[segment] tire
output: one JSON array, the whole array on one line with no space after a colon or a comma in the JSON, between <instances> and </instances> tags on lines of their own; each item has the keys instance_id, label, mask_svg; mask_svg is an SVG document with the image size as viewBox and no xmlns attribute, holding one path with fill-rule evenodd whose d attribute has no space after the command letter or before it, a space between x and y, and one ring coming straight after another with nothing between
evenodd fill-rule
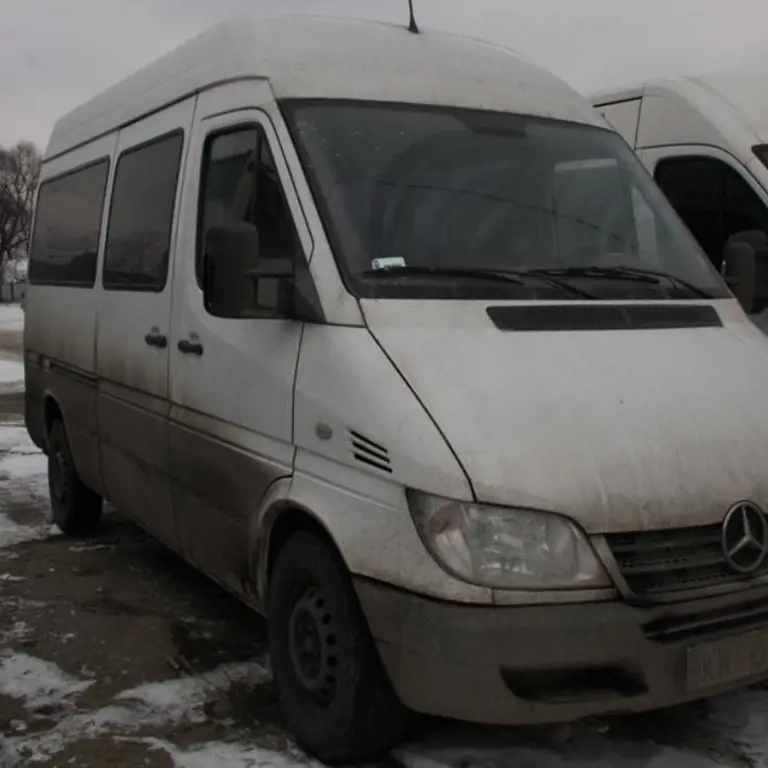
<instances>
[{"instance_id":1,"label":"tire","mask_svg":"<svg viewBox=\"0 0 768 768\"><path fill-rule=\"evenodd\" d=\"M103 507L103 499L83 483L74 464L65 428L62 420L56 420L51 428L48 447L48 479L53 521L64 534L75 536L86 535L95 531L101 518Z\"/></svg>"},{"instance_id":2,"label":"tire","mask_svg":"<svg viewBox=\"0 0 768 768\"><path fill-rule=\"evenodd\" d=\"M279 552L270 581L267 610L272 668L284 714L299 746L307 753L329 764L376 759L386 754L404 735L407 715L388 678L373 642L344 563L333 548L313 533L302 531L293 535Z\"/></svg>"}]
</instances>

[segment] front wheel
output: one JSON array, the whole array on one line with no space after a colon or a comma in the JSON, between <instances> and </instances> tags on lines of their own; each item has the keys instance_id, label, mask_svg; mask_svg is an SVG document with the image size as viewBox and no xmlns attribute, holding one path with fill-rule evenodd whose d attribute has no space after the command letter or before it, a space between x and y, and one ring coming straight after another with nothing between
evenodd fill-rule
<instances>
[{"instance_id":1,"label":"front wheel","mask_svg":"<svg viewBox=\"0 0 768 768\"><path fill-rule=\"evenodd\" d=\"M393 689L375 648L344 563L332 547L313 533L303 531L293 535L279 552L270 581L267 610L272 668L286 719L301 749L327 763L336 763L375 759L389 751L403 737L407 714Z\"/></svg>"},{"instance_id":2,"label":"front wheel","mask_svg":"<svg viewBox=\"0 0 768 768\"><path fill-rule=\"evenodd\" d=\"M48 478L53 521L63 533L74 536L92 533L97 527L102 515L103 503L102 498L83 483L75 466L64 425L61 420L57 420L51 428L48 447Z\"/></svg>"}]
</instances>

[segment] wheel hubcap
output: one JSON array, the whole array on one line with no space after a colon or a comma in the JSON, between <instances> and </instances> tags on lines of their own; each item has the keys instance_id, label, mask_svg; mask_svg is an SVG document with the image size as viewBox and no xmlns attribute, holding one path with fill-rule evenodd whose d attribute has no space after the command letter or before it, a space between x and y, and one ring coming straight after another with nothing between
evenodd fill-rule
<instances>
[{"instance_id":1,"label":"wheel hubcap","mask_svg":"<svg viewBox=\"0 0 768 768\"><path fill-rule=\"evenodd\" d=\"M289 642L291 658L296 675L303 687L324 704L331 701L336 691L338 663L337 648L337 633L334 618L327 601L319 589L313 587L306 590L295 606L291 615L289 627Z\"/></svg>"}]
</instances>

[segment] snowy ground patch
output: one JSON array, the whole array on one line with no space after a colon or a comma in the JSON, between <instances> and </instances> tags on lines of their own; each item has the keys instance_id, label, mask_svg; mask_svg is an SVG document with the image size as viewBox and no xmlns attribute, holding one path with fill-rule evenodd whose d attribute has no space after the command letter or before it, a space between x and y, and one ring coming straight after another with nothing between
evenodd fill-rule
<instances>
[{"instance_id":1,"label":"snowy ground patch","mask_svg":"<svg viewBox=\"0 0 768 768\"><path fill-rule=\"evenodd\" d=\"M197 676L147 684L134 689L122 692L115 697L117 701L132 702L162 721L180 722L185 721L195 722L205 717L202 708L207 701L215 700L217 692L229 690L234 684L258 685L269 680L270 676L264 665L256 662L248 662L236 664L228 664L206 673Z\"/></svg>"},{"instance_id":2,"label":"snowy ground patch","mask_svg":"<svg viewBox=\"0 0 768 768\"><path fill-rule=\"evenodd\" d=\"M26 542L46 538L53 533L58 531L48 523L41 521L37 524L33 525L22 524L15 521L6 514L0 511L0 549L14 546Z\"/></svg>"},{"instance_id":3,"label":"snowy ground patch","mask_svg":"<svg viewBox=\"0 0 768 768\"><path fill-rule=\"evenodd\" d=\"M24 391L23 341L24 313L18 304L0 304L0 395Z\"/></svg>"},{"instance_id":4,"label":"snowy ground patch","mask_svg":"<svg viewBox=\"0 0 768 768\"><path fill-rule=\"evenodd\" d=\"M17 358L11 358L10 356L0 355L0 394L24 391L24 366L22 361Z\"/></svg>"},{"instance_id":5,"label":"snowy ground patch","mask_svg":"<svg viewBox=\"0 0 768 768\"><path fill-rule=\"evenodd\" d=\"M10 547L25 542L47 537L51 532L51 525L47 519L48 499L47 464L46 458L32 442L24 427L0 425L0 549Z\"/></svg>"},{"instance_id":6,"label":"snowy ground patch","mask_svg":"<svg viewBox=\"0 0 768 768\"><path fill-rule=\"evenodd\" d=\"M22 621L15 621L8 630L0 631L0 644L9 644L26 638L32 633L32 629L29 625Z\"/></svg>"},{"instance_id":7,"label":"snowy ground patch","mask_svg":"<svg viewBox=\"0 0 768 768\"><path fill-rule=\"evenodd\" d=\"M66 702L92 685L94 681L79 680L65 673L54 664L22 653L16 654L9 651L0 653L0 693L23 701L24 707L31 712L47 707L58 705Z\"/></svg>"},{"instance_id":8,"label":"snowy ground patch","mask_svg":"<svg viewBox=\"0 0 768 768\"><path fill-rule=\"evenodd\" d=\"M7 764L9 768L47 760L80 740L108 736L118 739L129 737L141 728L174 726L205 721L204 704L221 700L235 684L257 686L270 675L258 661L228 664L196 676L147 684L118 694L110 705L91 711L69 707L49 730L20 733L0 741L0 745L10 757ZM18 699L31 711L46 704L73 703L78 695L94 685L94 681L74 678L64 673L53 664L21 654L7 653L0 657L0 692ZM192 759L193 754L179 753L181 759ZM181 765L206 765L202 763L181 763ZM175 748L168 744L169 755ZM280 765L296 764L283 761ZM156 748L165 743L157 741ZM258 763L240 763L245 766Z\"/></svg>"},{"instance_id":9,"label":"snowy ground patch","mask_svg":"<svg viewBox=\"0 0 768 768\"><path fill-rule=\"evenodd\" d=\"M9 304L2 303L0 306L0 330L7 331L23 331L24 325L25 314L19 303Z\"/></svg>"},{"instance_id":10,"label":"snowy ground patch","mask_svg":"<svg viewBox=\"0 0 768 768\"><path fill-rule=\"evenodd\" d=\"M146 739L145 743L168 754L176 768L297 768L301 766L308 768L323 768L323 764L309 758L298 750L288 750L284 752L277 752L257 746L250 746L233 743L210 743L186 750L182 750L167 742L156 739Z\"/></svg>"},{"instance_id":11,"label":"snowy ground patch","mask_svg":"<svg viewBox=\"0 0 768 768\"><path fill-rule=\"evenodd\" d=\"M48 496L47 473L47 459L37 448L29 449L22 446L18 450L13 449L0 459L0 476L4 475L8 478L18 479L30 490L44 496Z\"/></svg>"}]
</instances>

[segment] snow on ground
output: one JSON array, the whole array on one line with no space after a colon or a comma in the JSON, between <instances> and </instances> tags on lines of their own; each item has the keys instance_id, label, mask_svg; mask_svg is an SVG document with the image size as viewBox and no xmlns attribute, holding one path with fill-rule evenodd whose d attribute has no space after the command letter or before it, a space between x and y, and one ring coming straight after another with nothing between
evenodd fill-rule
<instances>
[{"instance_id":1,"label":"snow on ground","mask_svg":"<svg viewBox=\"0 0 768 768\"><path fill-rule=\"evenodd\" d=\"M95 681L76 678L61 671L55 665L7 650L0 658L0 692L18 699L27 710L33 711L44 705L59 704L62 712L54 726L44 730L26 731L0 740L0 754L9 755L1 768L12 768L46 760L78 741L106 736L127 739L140 728L178 726L205 722L204 706L226 696L231 687L238 684L259 685L269 674L264 666L254 662L229 664L196 676L148 684L117 694L109 705L93 710L76 706L77 700ZM205 765L214 768L218 764L189 762L201 754L218 748L216 744L204 745L201 753L184 753L162 740L152 740L152 748L163 749L174 759L177 752L179 766ZM272 753L281 762L274 765L296 765L299 761ZM270 763L222 762L222 766L266 765ZM224 750L245 752L236 745L228 745ZM50 710L43 717L51 719Z\"/></svg>"},{"instance_id":2,"label":"snow on ground","mask_svg":"<svg viewBox=\"0 0 768 768\"><path fill-rule=\"evenodd\" d=\"M24 313L18 304L0 304L0 394L22 391L24 386L24 370L21 345L21 336L24 326Z\"/></svg>"},{"instance_id":3,"label":"snow on ground","mask_svg":"<svg viewBox=\"0 0 768 768\"><path fill-rule=\"evenodd\" d=\"M24 327L24 321L25 313L21 308L20 304L8 304L0 303L0 330L15 331L23 331Z\"/></svg>"},{"instance_id":4,"label":"snow on ground","mask_svg":"<svg viewBox=\"0 0 768 768\"><path fill-rule=\"evenodd\" d=\"M47 462L45 457L31 441L25 427L11 426L1 426L0 431L0 549L10 547L22 542L46 537L51 533L51 527L44 514L38 514L27 518L24 523L17 522L13 515L19 510L29 505L42 506L47 509L48 488L47 483Z\"/></svg>"},{"instance_id":5,"label":"snow on ground","mask_svg":"<svg viewBox=\"0 0 768 768\"><path fill-rule=\"evenodd\" d=\"M47 534L43 526L34 528L17 523L6 514L0 510L0 549L11 547L24 542L42 538Z\"/></svg>"},{"instance_id":6,"label":"snow on ground","mask_svg":"<svg viewBox=\"0 0 768 768\"><path fill-rule=\"evenodd\" d=\"M22 525L18 523L2 512L0 512L0 550L25 542L45 538L54 533L50 524L41 524L34 527Z\"/></svg>"},{"instance_id":7,"label":"snow on ground","mask_svg":"<svg viewBox=\"0 0 768 768\"><path fill-rule=\"evenodd\" d=\"M22 700L26 709L33 711L59 704L75 696L90 687L94 682L79 680L62 672L56 665L21 653L15 655L7 651L0 653L0 693Z\"/></svg>"},{"instance_id":8,"label":"snow on ground","mask_svg":"<svg viewBox=\"0 0 768 768\"><path fill-rule=\"evenodd\" d=\"M181 750L168 742L157 739L145 739L145 743L165 752L172 760L176 768L295 768L300 765L310 768L322 768L322 764L312 760L296 749L278 752L261 747L229 743L211 743L186 750Z\"/></svg>"},{"instance_id":9,"label":"snow on ground","mask_svg":"<svg viewBox=\"0 0 768 768\"><path fill-rule=\"evenodd\" d=\"M245 662L236 664L229 664L198 676L147 684L118 694L115 700L134 703L159 716L175 722L205 718L201 707L219 691L226 690L239 683L257 685L270 680L270 675L264 665L253 662Z\"/></svg>"},{"instance_id":10,"label":"snow on ground","mask_svg":"<svg viewBox=\"0 0 768 768\"><path fill-rule=\"evenodd\" d=\"M2 352L0 352L0 393L8 393L22 391L24 387L24 366L22 361L18 358L14 358L4 357Z\"/></svg>"}]
</instances>

